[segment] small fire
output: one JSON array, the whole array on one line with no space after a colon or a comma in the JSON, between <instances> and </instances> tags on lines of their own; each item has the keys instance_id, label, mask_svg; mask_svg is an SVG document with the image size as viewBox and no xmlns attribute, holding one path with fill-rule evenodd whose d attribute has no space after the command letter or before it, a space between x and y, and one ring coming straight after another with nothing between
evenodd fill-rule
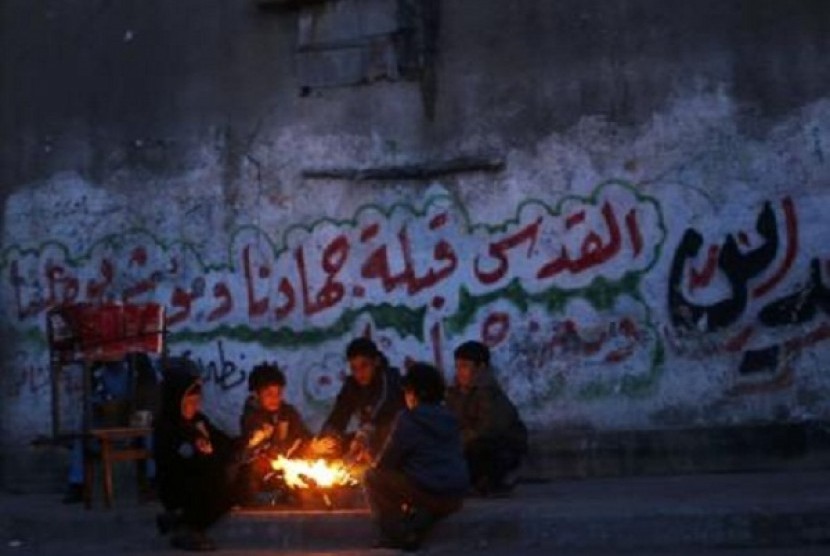
<instances>
[{"instance_id":1,"label":"small fire","mask_svg":"<svg viewBox=\"0 0 830 556\"><path fill-rule=\"evenodd\" d=\"M282 473L286 484L292 488L328 488L336 486L351 486L357 484L357 480L352 476L346 466L341 462L328 462L322 459L314 461L302 459L289 459L279 455L276 459L271 461L271 465L274 470Z\"/></svg>"}]
</instances>

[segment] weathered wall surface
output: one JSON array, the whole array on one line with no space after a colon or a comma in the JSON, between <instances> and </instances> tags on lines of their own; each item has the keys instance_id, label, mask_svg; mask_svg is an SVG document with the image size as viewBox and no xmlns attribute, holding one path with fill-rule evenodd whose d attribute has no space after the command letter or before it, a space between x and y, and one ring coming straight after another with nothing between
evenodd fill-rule
<instances>
[{"instance_id":1,"label":"weathered wall surface","mask_svg":"<svg viewBox=\"0 0 830 556\"><path fill-rule=\"evenodd\" d=\"M347 87L302 89L297 68L298 17L325 27L343 6L377 16L379 2L328 3L311 11L260 13L241 2L62 2L5 2L3 125L2 184L4 195L0 288L3 298L2 428L6 438L26 439L49 430L49 396L44 314L56 302L109 299L163 302L168 308L171 353L190 351L204 370L209 411L233 430L252 364L276 358L289 374L288 396L316 423L326 413L345 371L344 346L353 335L371 333L397 366L412 358L434 361L451 374L453 346L469 338L482 339L492 347L501 380L534 428L586 425L604 430L827 419L830 345L830 236L824 215L830 204L830 7L823 2L521 2L469 0L442 3L431 85L397 79ZM418 180L325 174L324 170L426 167L465 157L504 160L501 168L449 173Z\"/></svg>"}]
</instances>

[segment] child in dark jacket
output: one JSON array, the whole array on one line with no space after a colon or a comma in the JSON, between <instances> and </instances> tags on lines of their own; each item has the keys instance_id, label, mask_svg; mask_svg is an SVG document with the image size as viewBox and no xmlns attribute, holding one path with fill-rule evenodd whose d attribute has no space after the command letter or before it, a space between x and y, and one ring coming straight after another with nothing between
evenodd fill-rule
<instances>
[{"instance_id":1,"label":"child in dark jacket","mask_svg":"<svg viewBox=\"0 0 830 556\"><path fill-rule=\"evenodd\" d=\"M460 509L463 497L469 486L468 472L463 457L460 431L456 419L443 404L445 388L443 377L435 367L422 363L415 363L402 381L407 409L399 414L388 439L373 467L367 470L364 480L368 501L380 533L378 546L390 548L417 549L430 527L438 520Z\"/></svg>"},{"instance_id":2,"label":"child in dark jacket","mask_svg":"<svg viewBox=\"0 0 830 556\"><path fill-rule=\"evenodd\" d=\"M490 352L486 345L476 341L462 343L455 351L456 376L454 383L449 389L446 404L459 420L464 444L464 451L474 489L481 495L506 495L515 485L516 473L527 450L528 432L515 406L504 392L494 376L490 367Z\"/></svg>"},{"instance_id":3,"label":"child in dark jacket","mask_svg":"<svg viewBox=\"0 0 830 556\"><path fill-rule=\"evenodd\" d=\"M371 339L361 337L351 341L347 347L346 355L351 372L344 382L333 407L321 430L321 435L337 442L343 455L348 459L367 462L379 452L399 411L404 407L400 373L398 369L390 366L386 358ZM356 429L352 432L347 430L352 422L356 422Z\"/></svg>"},{"instance_id":4,"label":"child in dark jacket","mask_svg":"<svg viewBox=\"0 0 830 556\"><path fill-rule=\"evenodd\" d=\"M228 471L233 451L232 442L222 431L215 427L201 411L201 385L197 369L191 361L177 358L168 360L165 365L162 384L162 409L154 431L154 450L157 469L157 483L159 497L167 512L158 516L157 523L161 534L174 530L171 542L173 547L186 550L211 550L216 547L204 532L230 508L232 501Z\"/></svg>"},{"instance_id":5,"label":"child in dark jacket","mask_svg":"<svg viewBox=\"0 0 830 556\"><path fill-rule=\"evenodd\" d=\"M263 363L255 367L251 373L254 398L247 400L241 418L241 428L243 448L243 464L240 471L240 500L243 505L256 504L257 495L268 489L267 480L273 473L271 463L277 456L292 457L308 457L316 455L326 455L334 445L331 440L316 440L312 436L295 407L283 400L286 378L276 364Z\"/></svg>"}]
</instances>

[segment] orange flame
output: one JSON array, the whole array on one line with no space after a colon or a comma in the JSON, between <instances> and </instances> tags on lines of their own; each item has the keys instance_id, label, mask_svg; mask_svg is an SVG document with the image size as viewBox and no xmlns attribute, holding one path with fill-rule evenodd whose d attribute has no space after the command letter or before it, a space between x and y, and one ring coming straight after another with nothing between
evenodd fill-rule
<instances>
[{"instance_id":1,"label":"orange flame","mask_svg":"<svg viewBox=\"0 0 830 556\"><path fill-rule=\"evenodd\" d=\"M271 461L272 468L276 471L281 471L288 486L294 488L327 488L335 486L348 486L357 484L357 480L352 476L346 466L339 462L328 462L322 459L314 461L301 459L289 459L279 455L276 459Z\"/></svg>"}]
</instances>

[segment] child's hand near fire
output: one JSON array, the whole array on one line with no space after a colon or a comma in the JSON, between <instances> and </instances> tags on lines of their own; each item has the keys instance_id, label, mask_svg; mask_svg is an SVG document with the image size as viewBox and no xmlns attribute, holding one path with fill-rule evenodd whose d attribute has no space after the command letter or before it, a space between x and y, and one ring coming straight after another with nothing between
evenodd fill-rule
<instances>
[{"instance_id":1,"label":"child's hand near fire","mask_svg":"<svg viewBox=\"0 0 830 556\"><path fill-rule=\"evenodd\" d=\"M213 453L212 444L210 440L210 434L207 428L203 422L198 422L195 427L201 434L195 439L194 443L197 450L204 455L209 455Z\"/></svg>"},{"instance_id":2,"label":"child's hand near fire","mask_svg":"<svg viewBox=\"0 0 830 556\"><path fill-rule=\"evenodd\" d=\"M309 447L309 449L313 454L321 456L330 456L336 453L338 447L338 443L336 439L331 437L316 437L311 440Z\"/></svg>"},{"instance_id":3,"label":"child's hand near fire","mask_svg":"<svg viewBox=\"0 0 830 556\"><path fill-rule=\"evenodd\" d=\"M371 464L373 459L371 453L367 447L359 443L353 442L347 459L354 464L367 465Z\"/></svg>"},{"instance_id":4,"label":"child's hand near fire","mask_svg":"<svg viewBox=\"0 0 830 556\"><path fill-rule=\"evenodd\" d=\"M212 444L209 439L202 437L195 439L195 445L197 450L201 453L205 455L210 455L213 451Z\"/></svg>"},{"instance_id":5,"label":"child's hand near fire","mask_svg":"<svg viewBox=\"0 0 830 556\"><path fill-rule=\"evenodd\" d=\"M274 427L269 424L264 424L261 428L257 429L252 435L248 443L249 448L255 447L272 436L274 429Z\"/></svg>"}]
</instances>

